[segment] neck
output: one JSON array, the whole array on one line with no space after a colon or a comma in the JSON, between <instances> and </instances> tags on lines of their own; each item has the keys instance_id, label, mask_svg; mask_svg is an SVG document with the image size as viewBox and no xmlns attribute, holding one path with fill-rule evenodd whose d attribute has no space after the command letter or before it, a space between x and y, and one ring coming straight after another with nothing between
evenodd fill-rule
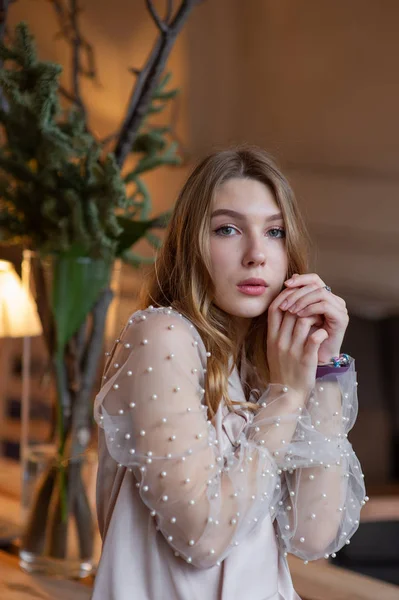
<instances>
[{"instance_id":1,"label":"neck","mask_svg":"<svg viewBox=\"0 0 399 600\"><path fill-rule=\"evenodd\" d=\"M234 321L237 345L240 346L243 344L251 324L252 319L241 317L236 317Z\"/></svg>"}]
</instances>

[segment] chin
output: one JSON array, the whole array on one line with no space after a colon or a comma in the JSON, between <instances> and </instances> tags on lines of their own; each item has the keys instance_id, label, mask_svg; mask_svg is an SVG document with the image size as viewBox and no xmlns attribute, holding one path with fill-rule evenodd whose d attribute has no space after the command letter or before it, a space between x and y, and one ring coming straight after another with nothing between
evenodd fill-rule
<instances>
[{"instance_id":1,"label":"chin","mask_svg":"<svg viewBox=\"0 0 399 600\"><path fill-rule=\"evenodd\" d=\"M222 310L228 314L234 317L244 318L248 318L248 319L257 317L264 313L268 309L268 304L264 302L264 298L261 302L259 299L252 298L250 302L241 301L227 305L218 305Z\"/></svg>"}]
</instances>

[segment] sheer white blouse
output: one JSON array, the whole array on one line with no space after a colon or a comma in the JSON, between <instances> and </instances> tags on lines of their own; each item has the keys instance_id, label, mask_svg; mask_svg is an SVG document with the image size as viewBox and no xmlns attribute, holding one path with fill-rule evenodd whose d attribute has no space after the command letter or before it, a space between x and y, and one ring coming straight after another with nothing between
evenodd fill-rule
<instances>
[{"instance_id":1,"label":"sheer white blouse","mask_svg":"<svg viewBox=\"0 0 399 600\"><path fill-rule=\"evenodd\" d=\"M271 384L264 390L252 390L250 398L260 406L255 414L239 407L232 413L222 401L213 421L208 420L204 392L208 353L198 332L191 322L171 308L149 308L132 314L115 344L106 366L103 385L95 401L95 418L99 426L99 466L97 482L97 508L103 547L92 600L299 600L292 586L286 559L288 551L306 561L334 555L351 537L358 527L360 510L367 499L360 465L347 436L357 416L357 384L353 360L348 371L319 378L304 409L290 409L290 389L282 384ZM232 400L244 402L245 371L251 367L243 360L240 374L235 366L229 380L229 393Z\"/></svg>"}]
</instances>

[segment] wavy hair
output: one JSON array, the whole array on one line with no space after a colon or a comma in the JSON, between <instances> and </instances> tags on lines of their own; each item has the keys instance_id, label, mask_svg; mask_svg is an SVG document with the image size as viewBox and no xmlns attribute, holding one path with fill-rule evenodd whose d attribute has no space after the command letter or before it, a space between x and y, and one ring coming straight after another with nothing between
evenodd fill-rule
<instances>
[{"instance_id":1,"label":"wavy hair","mask_svg":"<svg viewBox=\"0 0 399 600\"><path fill-rule=\"evenodd\" d=\"M205 381L206 401L212 418L215 414L222 398L231 411L236 404L254 410L259 407L253 402L238 403L231 400L228 394L228 379L235 365L240 363L242 349L236 342L234 323L230 316L213 303L214 288L210 273L210 260L209 249L211 212L215 193L222 184L232 178L247 178L256 180L264 184L271 190L283 216L286 232L285 242L288 261L287 276L308 272L309 252L309 238L293 192L287 180L267 153L258 147L241 146L210 154L195 167L178 196L162 247L143 287L140 299L140 307L144 308L151 304L158 306L171 306L188 318L195 325L211 355L208 361ZM269 381L269 369L267 361L267 312L252 319L245 341L246 359L252 367L252 381L247 382L249 388L253 383L266 387ZM229 365L229 357L234 359Z\"/></svg>"}]
</instances>

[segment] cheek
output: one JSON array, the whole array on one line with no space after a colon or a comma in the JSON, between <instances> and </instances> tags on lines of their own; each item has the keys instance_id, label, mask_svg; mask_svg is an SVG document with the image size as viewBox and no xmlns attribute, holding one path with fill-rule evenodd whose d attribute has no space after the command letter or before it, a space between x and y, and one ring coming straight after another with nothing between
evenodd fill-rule
<instances>
[{"instance_id":1,"label":"cheek","mask_svg":"<svg viewBox=\"0 0 399 600\"><path fill-rule=\"evenodd\" d=\"M288 268L288 258L286 250L285 245L277 245L273 248L273 252L270 252L269 257L270 262L277 268L281 270Z\"/></svg>"},{"instance_id":2,"label":"cheek","mask_svg":"<svg viewBox=\"0 0 399 600\"><path fill-rule=\"evenodd\" d=\"M212 239L210 243L210 258L212 270L212 273L226 272L226 271L232 263L232 251L227 248L227 244L221 244L219 240Z\"/></svg>"},{"instance_id":3,"label":"cheek","mask_svg":"<svg viewBox=\"0 0 399 600\"><path fill-rule=\"evenodd\" d=\"M273 278L277 289L281 292L280 288L284 287L284 282L286 278L288 270L288 258L286 253L285 248L280 248L276 252L270 253L268 263L269 272L274 274Z\"/></svg>"}]
</instances>

